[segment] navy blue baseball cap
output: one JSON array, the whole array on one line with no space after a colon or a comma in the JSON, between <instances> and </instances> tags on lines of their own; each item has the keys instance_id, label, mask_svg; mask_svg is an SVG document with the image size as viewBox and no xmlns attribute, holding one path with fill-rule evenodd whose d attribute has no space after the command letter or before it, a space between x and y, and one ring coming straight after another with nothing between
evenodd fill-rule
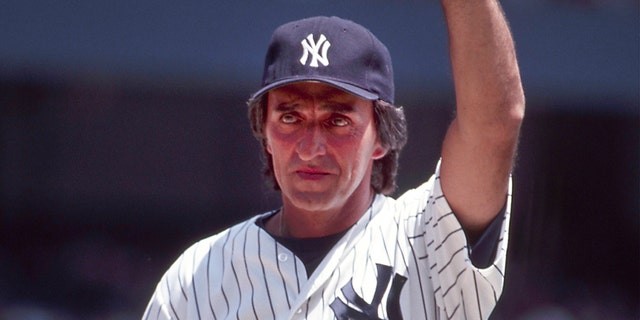
<instances>
[{"instance_id":1,"label":"navy blue baseball cap","mask_svg":"<svg viewBox=\"0 0 640 320\"><path fill-rule=\"evenodd\" d=\"M391 58L387 48L369 30L354 22L336 17L313 17L287 23L277 28L273 33L266 55L261 88L251 98L257 98L268 91L277 87L301 81L316 81L328 84L368 100L382 100L394 104L394 84Z\"/></svg>"}]
</instances>

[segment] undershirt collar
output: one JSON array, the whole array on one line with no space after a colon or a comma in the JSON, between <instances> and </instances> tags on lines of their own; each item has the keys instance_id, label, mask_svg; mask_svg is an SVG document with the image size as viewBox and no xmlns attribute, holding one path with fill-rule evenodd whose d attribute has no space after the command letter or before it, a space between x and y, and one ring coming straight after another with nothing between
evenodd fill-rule
<instances>
[{"instance_id":1,"label":"undershirt collar","mask_svg":"<svg viewBox=\"0 0 640 320\"><path fill-rule=\"evenodd\" d=\"M260 219L256 219L256 225L266 231L279 243L283 245L301 260L305 266L307 276L310 276L328 253L339 240L345 235L349 228L341 232L326 236L315 238L303 238L283 237L272 234L267 231L265 227L266 221L273 217L279 210L275 210L272 214Z\"/></svg>"}]
</instances>

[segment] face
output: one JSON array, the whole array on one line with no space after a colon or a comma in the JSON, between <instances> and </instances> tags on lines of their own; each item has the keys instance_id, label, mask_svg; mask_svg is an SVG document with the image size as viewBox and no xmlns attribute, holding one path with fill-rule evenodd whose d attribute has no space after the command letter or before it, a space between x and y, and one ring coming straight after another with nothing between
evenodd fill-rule
<instances>
[{"instance_id":1,"label":"face","mask_svg":"<svg viewBox=\"0 0 640 320\"><path fill-rule=\"evenodd\" d=\"M272 157L275 176L281 189L285 205L289 204L299 209L310 211L329 210L344 207L348 201L369 201L371 194L370 181L372 162L384 156L386 151L378 141L374 121L372 101L364 99L327 85L314 82L301 82L271 90L268 94L267 113L265 127L266 148Z\"/></svg>"}]
</instances>

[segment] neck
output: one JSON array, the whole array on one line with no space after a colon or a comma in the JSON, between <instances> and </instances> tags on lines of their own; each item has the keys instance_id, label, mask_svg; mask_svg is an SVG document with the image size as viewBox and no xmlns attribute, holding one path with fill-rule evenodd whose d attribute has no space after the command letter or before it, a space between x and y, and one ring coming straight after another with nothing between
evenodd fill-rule
<instances>
[{"instance_id":1,"label":"neck","mask_svg":"<svg viewBox=\"0 0 640 320\"><path fill-rule=\"evenodd\" d=\"M327 236L341 232L349 228L354 224L365 214L372 204L374 192L370 189L366 197L359 197L359 202L349 198L341 207L333 209L309 211L296 207L289 201L283 197L283 208L273 220L276 224L269 230L280 236L299 238L313 238Z\"/></svg>"}]
</instances>

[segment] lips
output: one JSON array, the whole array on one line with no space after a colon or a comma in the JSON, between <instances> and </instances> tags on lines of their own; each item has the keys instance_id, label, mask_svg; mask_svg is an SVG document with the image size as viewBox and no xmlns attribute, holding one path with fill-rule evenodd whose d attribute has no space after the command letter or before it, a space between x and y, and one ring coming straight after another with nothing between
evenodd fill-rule
<instances>
[{"instance_id":1,"label":"lips","mask_svg":"<svg viewBox=\"0 0 640 320\"><path fill-rule=\"evenodd\" d=\"M301 178L305 180L318 180L330 175L330 173L326 171L321 170L312 168L303 168L295 171L296 174Z\"/></svg>"}]
</instances>

